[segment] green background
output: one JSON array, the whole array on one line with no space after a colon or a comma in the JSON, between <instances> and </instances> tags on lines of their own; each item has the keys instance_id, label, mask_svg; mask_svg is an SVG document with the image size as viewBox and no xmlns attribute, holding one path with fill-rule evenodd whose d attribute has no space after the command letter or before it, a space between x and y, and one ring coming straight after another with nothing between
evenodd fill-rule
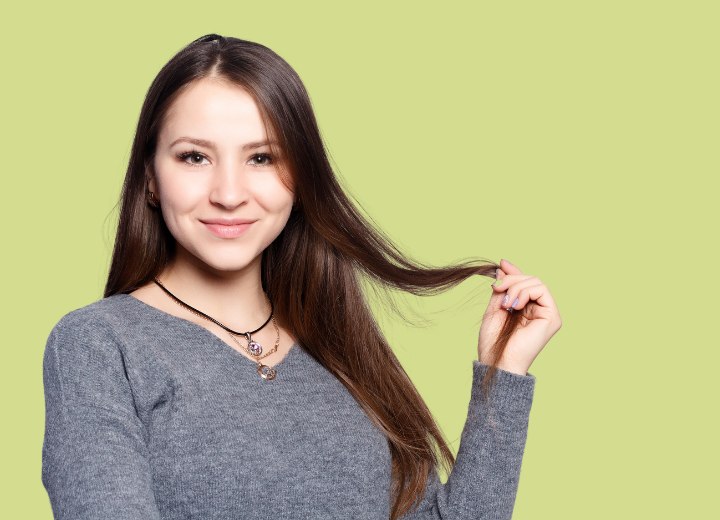
<instances>
[{"instance_id":1,"label":"green background","mask_svg":"<svg viewBox=\"0 0 720 520\"><path fill-rule=\"evenodd\" d=\"M717 2L616 1L588 2L551 0L542 2L230 2L16 3L4 9L2 42L3 237L2 460L0 517L49 519L53 516L39 475L44 418L41 360L48 332L63 314L101 298L113 241L117 202L141 103L156 72L181 46L212 31L264 43L284 57L299 73L310 92L327 146L342 182L363 208L411 257L437 265L475 256L498 260L505 258L547 283L560 309L564 325L529 369L537 381L514 519L717 518L717 380L718 208L718 14ZM467 408L477 332L490 290L486 279L475 279L434 298L398 297L404 307L431 321L420 327L409 326L378 306L381 325L456 451Z\"/></svg>"}]
</instances>

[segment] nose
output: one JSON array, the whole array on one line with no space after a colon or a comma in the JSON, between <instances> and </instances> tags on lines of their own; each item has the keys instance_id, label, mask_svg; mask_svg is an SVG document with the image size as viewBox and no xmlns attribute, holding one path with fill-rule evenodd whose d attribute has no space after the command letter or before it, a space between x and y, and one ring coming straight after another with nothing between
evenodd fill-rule
<instances>
[{"instance_id":1,"label":"nose","mask_svg":"<svg viewBox=\"0 0 720 520\"><path fill-rule=\"evenodd\" d=\"M214 204L220 205L228 209L232 209L247 202L250 195L247 172L244 170L243 166L228 162L216 167L213 172L212 184L210 192L210 201Z\"/></svg>"}]
</instances>

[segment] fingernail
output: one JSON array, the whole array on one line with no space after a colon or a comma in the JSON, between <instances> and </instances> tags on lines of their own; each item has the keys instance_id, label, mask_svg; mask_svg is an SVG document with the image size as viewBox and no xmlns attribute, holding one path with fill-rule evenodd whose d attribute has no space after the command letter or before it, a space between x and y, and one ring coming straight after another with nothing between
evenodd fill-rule
<instances>
[{"instance_id":1,"label":"fingernail","mask_svg":"<svg viewBox=\"0 0 720 520\"><path fill-rule=\"evenodd\" d=\"M509 299L509 295L507 294L505 294L504 299L503 297L502 304L500 305L504 306L508 303Z\"/></svg>"},{"instance_id":2,"label":"fingernail","mask_svg":"<svg viewBox=\"0 0 720 520\"><path fill-rule=\"evenodd\" d=\"M519 302L519 298L516 298L511 306L511 308L514 308Z\"/></svg>"}]
</instances>

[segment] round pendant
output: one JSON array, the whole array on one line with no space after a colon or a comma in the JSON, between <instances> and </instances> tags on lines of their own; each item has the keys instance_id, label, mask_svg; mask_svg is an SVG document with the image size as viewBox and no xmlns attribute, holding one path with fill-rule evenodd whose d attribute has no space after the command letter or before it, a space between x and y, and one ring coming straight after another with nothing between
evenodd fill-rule
<instances>
[{"instance_id":1,"label":"round pendant","mask_svg":"<svg viewBox=\"0 0 720 520\"><path fill-rule=\"evenodd\" d=\"M256 356L260 355L263 351L263 347L258 343L254 341L250 341L248 344L248 349L250 353Z\"/></svg>"},{"instance_id":2,"label":"round pendant","mask_svg":"<svg viewBox=\"0 0 720 520\"><path fill-rule=\"evenodd\" d=\"M262 378L266 380L270 380L274 379L276 375L276 371L275 369L263 364L259 364L257 369L258 373Z\"/></svg>"}]
</instances>

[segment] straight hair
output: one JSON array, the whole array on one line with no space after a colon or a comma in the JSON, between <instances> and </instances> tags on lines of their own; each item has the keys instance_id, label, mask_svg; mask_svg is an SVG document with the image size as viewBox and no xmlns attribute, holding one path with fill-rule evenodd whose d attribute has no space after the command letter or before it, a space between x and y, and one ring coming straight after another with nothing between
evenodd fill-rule
<instances>
[{"instance_id":1,"label":"straight hair","mask_svg":"<svg viewBox=\"0 0 720 520\"><path fill-rule=\"evenodd\" d=\"M368 281L375 289L403 291L418 296L433 295L452 288L475 274L494 278L498 263L477 259L437 268L410 259L384 233L363 216L340 185L331 167L306 88L293 68L272 50L258 43L211 33L188 44L163 66L149 88L142 107L121 192L118 227L104 296L130 292L152 281L174 257L176 245L159 212L147 204L146 185L152 175L158 135L168 108L187 85L204 78L213 78L243 88L254 97L268 131L276 137L284 183L296 193L296 201L285 228L262 253L261 270L262 287L274 305L276 320L296 337L300 346L339 380L360 404L371 421L387 436L392 459L391 520L413 510L421 500L431 472L442 466L448 472L456 461L430 411L390 347L373 316L361 283ZM488 397L500 358L511 335L521 322L522 313L509 313L490 352L490 367L482 381L482 392Z\"/></svg>"}]
</instances>

